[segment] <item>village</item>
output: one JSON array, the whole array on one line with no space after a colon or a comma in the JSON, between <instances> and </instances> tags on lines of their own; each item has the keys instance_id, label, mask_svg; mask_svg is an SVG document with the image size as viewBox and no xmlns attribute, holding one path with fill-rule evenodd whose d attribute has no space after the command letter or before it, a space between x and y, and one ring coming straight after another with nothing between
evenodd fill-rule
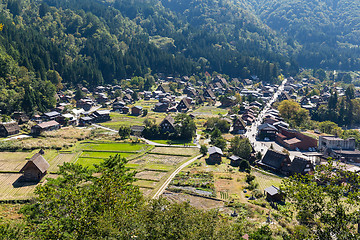
<instances>
[{"instance_id":1,"label":"village","mask_svg":"<svg viewBox=\"0 0 360 240\"><path fill-rule=\"evenodd\" d=\"M313 80L288 78L283 80L278 84L264 84L255 76L251 79L226 79L220 75L212 76L208 75L206 82L192 80L186 76L180 78L166 77L157 79L150 91L142 91L128 83L126 89L119 85L98 86L90 90L82 86L73 91L65 89L57 93L57 105L51 112L37 113L31 116L21 112L15 112L0 125L0 132L2 153L0 159L0 178L2 182L0 189L0 201L5 202L25 202L30 200L36 186L45 182L47 178L56 178L59 166L66 162L79 164L91 168L109 156L119 154L128 160L127 166L137 172L135 183L147 198L163 197L176 202L187 201L198 208L207 209L217 208L232 216L239 215L239 204L245 204L255 209L257 221L272 221L280 224L287 220L275 213L269 218L268 209L287 211L283 196L280 190L282 179L297 174L312 174L316 166L324 164L331 158L349 171L360 172L360 152L356 147L356 142L354 138L343 139L336 135L327 134L315 129L293 129L281 114L278 107L283 101L294 101L305 110L311 112L328 103L332 89L342 96L346 91L340 87L332 88L324 87L318 95L307 96L303 91L304 87L315 87ZM356 96L360 96L360 91L355 91ZM124 82L132 82L130 78Z\"/></svg>"}]
</instances>

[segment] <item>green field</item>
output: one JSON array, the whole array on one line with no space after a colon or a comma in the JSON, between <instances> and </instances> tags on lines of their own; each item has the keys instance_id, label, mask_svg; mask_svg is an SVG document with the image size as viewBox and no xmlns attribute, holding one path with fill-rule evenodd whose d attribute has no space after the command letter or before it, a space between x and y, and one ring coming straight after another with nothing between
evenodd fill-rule
<instances>
[{"instance_id":1,"label":"green field","mask_svg":"<svg viewBox=\"0 0 360 240\"><path fill-rule=\"evenodd\" d=\"M111 128L111 129L118 130L120 126L127 126L129 127L133 125L144 125L144 120L148 118L153 119L155 119L156 123L159 123L165 118L166 114L164 113L158 113L150 111L149 111L148 115L144 117L142 116L134 116L123 114L118 113L116 112L112 112L110 113L111 121L100 123L100 125Z\"/></svg>"},{"instance_id":2,"label":"green field","mask_svg":"<svg viewBox=\"0 0 360 240\"><path fill-rule=\"evenodd\" d=\"M282 178L269 174L264 173L257 171L252 171L252 174L256 177L255 180L258 184L259 182L259 189L262 191L268 187L269 187L272 185L273 185L277 187L281 186Z\"/></svg>"},{"instance_id":3,"label":"green field","mask_svg":"<svg viewBox=\"0 0 360 240\"><path fill-rule=\"evenodd\" d=\"M84 151L80 156L80 157L87 158L99 158L103 159L108 158L113 155L119 154L122 157L128 158L129 157L134 156L134 154L128 153L123 153L105 152L88 152Z\"/></svg>"},{"instance_id":4,"label":"green field","mask_svg":"<svg viewBox=\"0 0 360 240\"><path fill-rule=\"evenodd\" d=\"M86 150L99 151L103 151L122 152L138 152L146 150L148 147L148 145L142 144L119 143L118 143L83 143L79 145L80 149L86 151Z\"/></svg>"},{"instance_id":5,"label":"green field","mask_svg":"<svg viewBox=\"0 0 360 240\"><path fill-rule=\"evenodd\" d=\"M227 109L224 109L213 106L203 106L193 111L193 114L197 116L201 115L205 115L209 117L214 116L221 114L222 115L226 115L228 111Z\"/></svg>"}]
</instances>

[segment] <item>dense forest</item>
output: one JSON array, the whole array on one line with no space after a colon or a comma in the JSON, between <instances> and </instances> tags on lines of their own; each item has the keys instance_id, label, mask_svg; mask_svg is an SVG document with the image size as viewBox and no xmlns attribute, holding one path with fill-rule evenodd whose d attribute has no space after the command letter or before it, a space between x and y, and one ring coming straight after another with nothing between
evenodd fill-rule
<instances>
[{"instance_id":1,"label":"dense forest","mask_svg":"<svg viewBox=\"0 0 360 240\"><path fill-rule=\"evenodd\" d=\"M359 53L359 33L358 29L360 2L342 0L310 1L278 0L274 1L260 0L243 1L163 0L115 0L111 1L91 0L1 0L0 5L0 22L4 25L0 34L0 75L3 94L0 100L0 110L6 113L19 109L25 110L30 109L45 110L53 105L55 91L61 89L63 83L73 86L80 84L87 86L94 86L105 83L116 83L121 79L158 73L177 76L216 71L233 77L248 78L256 75L261 81L274 82L280 74L295 75L300 67L348 70L356 70L360 68Z\"/></svg>"}]
</instances>

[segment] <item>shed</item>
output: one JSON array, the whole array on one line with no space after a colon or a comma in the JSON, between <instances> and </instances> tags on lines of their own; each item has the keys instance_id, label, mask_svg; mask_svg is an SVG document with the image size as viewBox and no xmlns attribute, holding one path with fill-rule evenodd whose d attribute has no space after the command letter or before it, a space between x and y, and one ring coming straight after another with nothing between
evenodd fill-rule
<instances>
[{"instance_id":1,"label":"shed","mask_svg":"<svg viewBox=\"0 0 360 240\"><path fill-rule=\"evenodd\" d=\"M141 115L143 112L143 108L140 106L135 106L131 108L131 111L132 115L137 116Z\"/></svg>"},{"instance_id":2,"label":"shed","mask_svg":"<svg viewBox=\"0 0 360 240\"><path fill-rule=\"evenodd\" d=\"M20 171L23 175L23 179L26 181L39 181L46 175L47 171L50 166L49 164L44 158L40 152L34 155L28 160L24 166Z\"/></svg>"},{"instance_id":3,"label":"shed","mask_svg":"<svg viewBox=\"0 0 360 240\"><path fill-rule=\"evenodd\" d=\"M264 194L266 195L266 199L269 201L278 202L278 201L282 201L284 198L283 192L282 194L280 190L280 189L272 185L264 190Z\"/></svg>"}]
</instances>

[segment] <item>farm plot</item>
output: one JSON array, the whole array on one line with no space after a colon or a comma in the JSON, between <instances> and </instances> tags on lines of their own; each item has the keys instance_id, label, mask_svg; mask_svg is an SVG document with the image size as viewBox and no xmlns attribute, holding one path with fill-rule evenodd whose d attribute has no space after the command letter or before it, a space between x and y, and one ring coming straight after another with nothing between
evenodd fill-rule
<instances>
[{"instance_id":1,"label":"farm plot","mask_svg":"<svg viewBox=\"0 0 360 240\"><path fill-rule=\"evenodd\" d=\"M163 155L147 154L135 160L129 162L132 163L143 164L145 165L150 164L154 164L167 165L174 166L188 159L188 157L177 156Z\"/></svg>"},{"instance_id":2,"label":"farm plot","mask_svg":"<svg viewBox=\"0 0 360 240\"><path fill-rule=\"evenodd\" d=\"M197 109L193 112L193 115L198 116L204 116L208 117L217 116L220 114L224 115L227 114L228 110L226 109L219 108L215 106L203 106Z\"/></svg>"},{"instance_id":3,"label":"farm plot","mask_svg":"<svg viewBox=\"0 0 360 240\"><path fill-rule=\"evenodd\" d=\"M148 147L148 145L142 144L121 143L81 143L80 146L81 150L88 151L97 151L102 152L100 151L119 152L136 152L145 151Z\"/></svg>"},{"instance_id":4,"label":"farm plot","mask_svg":"<svg viewBox=\"0 0 360 240\"><path fill-rule=\"evenodd\" d=\"M48 161L50 165L49 172L54 172L58 171L59 167L57 166L62 165L64 164L62 163L69 162L73 162L75 160L76 154L69 154L61 153L63 154L58 154L55 158L50 161Z\"/></svg>"},{"instance_id":5,"label":"farm plot","mask_svg":"<svg viewBox=\"0 0 360 240\"><path fill-rule=\"evenodd\" d=\"M166 172L152 171L141 171L143 172L138 172L135 176L135 178L143 180L145 180L160 181L166 174Z\"/></svg>"},{"instance_id":6,"label":"farm plot","mask_svg":"<svg viewBox=\"0 0 360 240\"><path fill-rule=\"evenodd\" d=\"M142 180L138 180L134 182L134 185L136 185L142 188L148 188L152 189L156 187L154 186L156 186L158 182L156 181Z\"/></svg>"},{"instance_id":7,"label":"farm plot","mask_svg":"<svg viewBox=\"0 0 360 240\"><path fill-rule=\"evenodd\" d=\"M14 172L20 171L21 168L25 165L26 161L26 157L27 157L29 153L27 152L1 152L0 155L0 171L4 172L7 171L16 171Z\"/></svg>"},{"instance_id":8,"label":"farm plot","mask_svg":"<svg viewBox=\"0 0 360 240\"><path fill-rule=\"evenodd\" d=\"M162 196L168 200L172 202L178 202L176 203L183 202L187 202L191 205L199 209L205 209L203 210L214 209L219 209L224 207L224 202L215 200L187 194L170 192L166 191L167 192L164 192Z\"/></svg>"},{"instance_id":9,"label":"farm plot","mask_svg":"<svg viewBox=\"0 0 360 240\"><path fill-rule=\"evenodd\" d=\"M113 155L119 154L122 158L123 157L127 158L132 156L135 154L130 153L126 153L108 152L90 152L84 151L80 156L80 157L89 158L97 158L104 159L108 158Z\"/></svg>"},{"instance_id":10,"label":"farm plot","mask_svg":"<svg viewBox=\"0 0 360 240\"><path fill-rule=\"evenodd\" d=\"M22 175L23 174L15 173L0 173L0 200L22 200L31 198L33 196L33 192L37 184L32 183L20 182L18 180Z\"/></svg>"},{"instance_id":11,"label":"farm plot","mask_svg":"<svg viewBox=\"0 0 360 240\"><path fill-rule=\"evenodd\" d=\"M272 185L273 185L277 187L281 186L282 178L268 174L262 173L258 171L252 171L252 174L256 177L255 180L258 184L259 182L259 189L262 191L264 191L264 189Z\"/></svg>"},{"instance_id":12,"label":"farm plot","mask_svg":"<svg viewBox=\"0 0 360 240\"><path fill-rule=\"evenodd\" d=\"M198 148L186 148L168 147L156 147L149 152L151 153L168 154L174 155L185 156L192 156L200 153Z\"/></svg>"},{"instance_id":13,"label":"farm plot","mask_svg":"<svg viewBox=\"0 0 360 240\"><path fill-rule=\"evenodd\" d=\"M114 112L110 112L111 121L100 123L100 125L111 128L111 129L118 130L120 126L127 126L129 127L133 125L144 125L144 120L148 118L150 119L154 119L157 124L161 122L163 118L165 118L166 114L162 113L158 113L150 111L149 110L149 114L145 117L141 116L136 116L126 115ZM147 108L149 107L145 107L145 109Z\"/></svg>"}]
</instances>

